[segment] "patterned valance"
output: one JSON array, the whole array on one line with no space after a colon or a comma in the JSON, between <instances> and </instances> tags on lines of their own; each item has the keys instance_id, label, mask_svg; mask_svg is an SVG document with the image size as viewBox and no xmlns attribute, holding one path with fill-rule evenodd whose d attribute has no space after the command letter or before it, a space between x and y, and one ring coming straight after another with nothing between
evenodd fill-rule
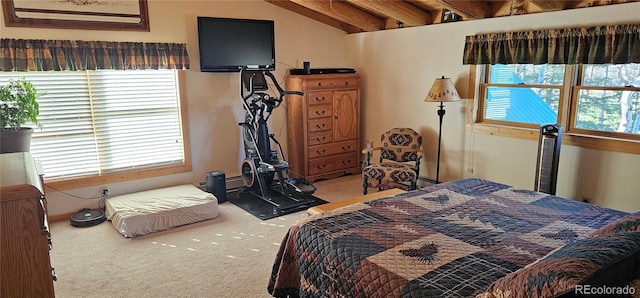
<instances>
[{"instance_id":1,"label":"patterned valance","mask_svg":"<svg viewBox=\"0 0 640 298\"><path fill-rule=\"evenodd\" d=\"M609 64L640 63L640 24L630 24L581 28L571 28L534 31L495 33L467 36L465 45L463 61L464 64L592 64Z\"/></svg>"},{"instance_id":2,"label":"patterned valance","mask_svg":"<svg viewBox=\"0 0 640 298\"><path fill-rule=\"evenodd\" d=\"M53 40L0 39L0 71L62 71L112 69L118 70L135 69L189 69L189 62L186 44L168 43L125 42L89 41Z\"/></svg>"}]
</instances>

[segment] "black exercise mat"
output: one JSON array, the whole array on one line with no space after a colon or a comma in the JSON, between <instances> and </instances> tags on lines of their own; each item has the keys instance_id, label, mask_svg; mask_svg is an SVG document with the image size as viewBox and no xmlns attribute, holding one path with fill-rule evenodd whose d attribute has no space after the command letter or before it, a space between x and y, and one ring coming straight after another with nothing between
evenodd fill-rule
<instances>
[{"instance_id":1,"label":"black exercise mat","mask_svg":"<svg viewBox=\"0 0 640 298\"><path fill-rule=\"evenodd\" d=\"M240 188L240 189L227 192L227 201L228 201L248 212L254 216L262 220L265 220L296 212L310 208L310 207L327 203L327 202L314 196L295 193L291 194L297 199L304 199L313 200L311 203L293 208L285 208L296 202L273 190L269 190L269 194L268 197L274 202L281 205L283 208L279 208L253 195L246 188ZM260 190L252 190L258 192Z\"/></svg>"}]
</instances>

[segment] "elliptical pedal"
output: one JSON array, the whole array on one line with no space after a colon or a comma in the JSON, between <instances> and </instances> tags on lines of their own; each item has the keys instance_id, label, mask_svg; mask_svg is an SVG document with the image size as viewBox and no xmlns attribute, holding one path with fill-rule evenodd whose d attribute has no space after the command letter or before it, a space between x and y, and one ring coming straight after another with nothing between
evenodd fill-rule
<instances>
[{"instance_id":1,"label":"elliptical pedal","mask_svg":"<svg viewBox=\"0 0 640 298\"><path fill-rule=\"evenodd\" d=\"M314 202L312 199L311 201L307 202L299 202L297 203L284 206L278 207L278 209L284 212L292 211L293 210L297 209L301 210L310 208Z\"/></svg>"},{"instance_id":2,"label":"elliptical pedal","mask_svg":"<svg viewBox=\"0 0 640 298\"><path fill-rule=\"evenodd\" d=\"M289 169L289 164L285 161L277 159L273 159L275 160L270 160L265 163L267 163L275 169L275 171L285 171Z\"/></svg>"},{"instance_id":3,"label":"elliptical pedal","mask_svg":"<svg viewBox=\"0 0 640 298\"><path fill-rule=\"evenodd\" d=\"M287 182L288 186L298 193L301 193L306 195L310 195L314 193L317 189L316 187L304 179L289 179Z\"/></svg>"}]
</instances>

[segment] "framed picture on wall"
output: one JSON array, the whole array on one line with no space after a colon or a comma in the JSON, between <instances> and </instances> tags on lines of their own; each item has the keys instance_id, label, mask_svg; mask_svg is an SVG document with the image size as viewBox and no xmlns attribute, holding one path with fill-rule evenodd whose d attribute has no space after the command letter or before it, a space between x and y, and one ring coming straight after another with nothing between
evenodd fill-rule
<instances>
[{"instance_id":1,"label":"framed picture on wall","mask_svg":"<svg viewBox=\"0 0 640 298\"><path fill-rule=\"evenodd\" d=\"M75 29L100 30L119 30L150 31L148 13L147 0L111 0L107 1L91 0L43 0L39 1L25 0L1 0L3 8L5 23L6 27L29 27Z\"/></svg>"}]
</instances>

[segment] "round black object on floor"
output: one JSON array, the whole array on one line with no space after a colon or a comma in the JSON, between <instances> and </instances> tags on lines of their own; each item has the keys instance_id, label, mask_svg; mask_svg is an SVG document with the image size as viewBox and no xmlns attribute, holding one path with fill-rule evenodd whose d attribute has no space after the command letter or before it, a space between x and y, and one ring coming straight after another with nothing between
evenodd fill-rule
<instances>
[{"instance_id":1,"label":"round black object on floor","mask_svg":"<svg viewBox=\"0 0 640 298\"><path fill-rule=\"evenodd\" d=\"M92 210L85 208L79 210L79 212L74 214L70 216L70 225L77 227L87 227L96 225L101 223L106 220L105 216L104 211L100 210Z\"/></svg>"}]
</instances>

